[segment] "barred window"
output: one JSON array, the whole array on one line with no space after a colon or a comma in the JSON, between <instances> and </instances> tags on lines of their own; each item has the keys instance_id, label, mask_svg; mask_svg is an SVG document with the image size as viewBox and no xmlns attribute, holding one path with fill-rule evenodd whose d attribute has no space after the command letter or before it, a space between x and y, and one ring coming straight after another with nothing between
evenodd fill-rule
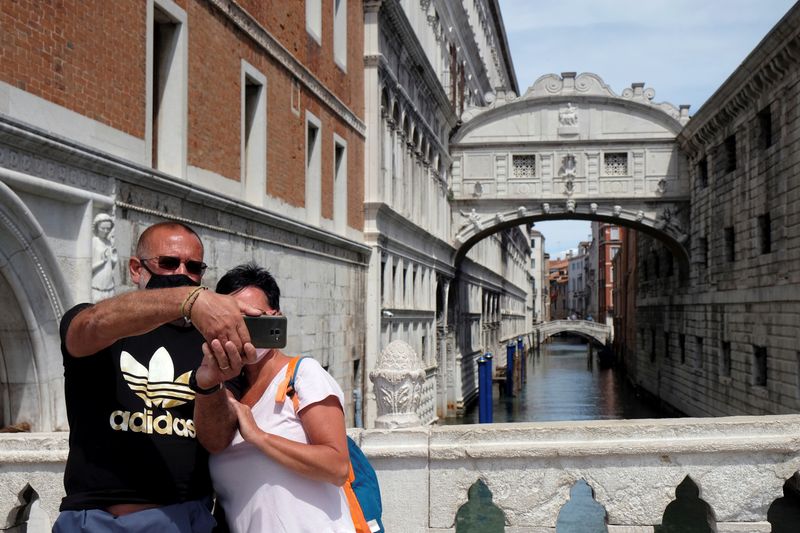
<instances>
[{"instance_id":1,"label":"barred window","mask_svg":"<svg viewBox=\"0 0 800 533\"><path fill-rule=\"evenodd\" d=\"M536 160L535 155L512 155L513 167L513 178L531 178L536 176Z\"/></svg>"},{"instance_id":2,"label":"barred window","mask_svg":"<svg viewBox=\"0 0 800 533\"><path fill-rule=\"evenodd\" d=\"M610 176L628 176L628 154L624 152L617 153L604 153L604 163L605 175Z\"/></svg>"}]
</instances>

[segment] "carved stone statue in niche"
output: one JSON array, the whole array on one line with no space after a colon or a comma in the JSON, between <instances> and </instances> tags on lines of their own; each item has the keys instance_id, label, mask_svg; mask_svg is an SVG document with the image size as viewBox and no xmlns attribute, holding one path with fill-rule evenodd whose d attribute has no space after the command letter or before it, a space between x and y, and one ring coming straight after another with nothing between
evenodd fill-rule
<instances>
[{"instance_id":1,"label":"carved stone statue in niche","mask_svg":"<svg viewBox=\"0 0 800 533\"><path fill-rule=\"evenodd\" d=\"M571 103L567 103L567 107L559 109L559 122L561 126L577 126L578 122L578 118L577 109Z\"/></svg>"},{"instance_id":2,"label":"carved stone statue in niche","mask_svg":"<svg viewBox=\"0 0 800 533\"><path fill-rule=\"evenodd\" d=\"M563 157L562 162L562 166L563 176L568 177L576 177L576 156L572 154L568 154Z\"/></svg>"},{"instance_id":3,"label":"carved stone statue in niche","mask_svg":"<svg viewBox=\"0 0 800 533\"><path fill-rule=\"evenodd\" d=\"M115 291L115 273L118 257L111 233L114 227L114 219L106 213L99 213L93 220L92 255L92 301L96 302L114 295Z\"/></svg>"},{"instance_id":4,"label":"carved stone statue in niche","mask_svg":"<svg viewBox=\"0 0 800 533\"><path fill-rule=\"evenodd\" d=\"M567 108L559 108L558 117L559 122L558 129L558 135L565 136L575 136L579 134L578 121L579 116L577 108L570 103L567 103Z\"/></svg>"}]
</instances>

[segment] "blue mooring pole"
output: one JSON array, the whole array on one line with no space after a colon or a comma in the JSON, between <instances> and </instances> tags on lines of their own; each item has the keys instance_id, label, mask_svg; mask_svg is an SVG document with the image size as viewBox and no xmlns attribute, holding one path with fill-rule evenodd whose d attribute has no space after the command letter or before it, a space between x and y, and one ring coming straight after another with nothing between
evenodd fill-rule
<instances>
[{"instance_id":1,"label":"blue mooring pole","mask_svg":"<svg viewBox=\"0 0 800 533\"><path fill-rule=\"evenodd\" d=\"M487 352L484 356L487 362L486 367L485 381L487 394L486 395L486 401L487 423L493 423L493 364L492 366L493 356L491 352Z\"/></svg>"},{"instance_id":2,"label":"blue mooring pole","mask_svg":"<svg viewBox=\"0 0 800 533\"><path fill-rule=\"evenodd\" d=\"M514 365L514 357L516 344L512 341L507 344L507 361L505 381L505 393L507 397L513 397L513 387Z\"/></svg>"},{"instance_id":3,"label":"blue mooring pole","mask_svg":"<svg viewBox=\"0 0 800 533\"><path fill-rule=\"evenodd\" d=\"M524 348L524 341L522 336L519 336L517 340L517 351L519 355L521 362L521 383L524 383L526 380L526 375L527 371L526 366L526 356Z\"/></svg>"},{"instance_id":4,"label":"blue mooring pole","mask_svg":"<svg viewBox=\"0 0 800 533\"><path fill-rule=\"evenodd\" d=\"M478 385L479 407L479 424L487 423L487 416L485 403L486 392L485 377L487 369L487 361L483 355L477 361L478 365L479 381Z\"/></svg>"}]
</instances>

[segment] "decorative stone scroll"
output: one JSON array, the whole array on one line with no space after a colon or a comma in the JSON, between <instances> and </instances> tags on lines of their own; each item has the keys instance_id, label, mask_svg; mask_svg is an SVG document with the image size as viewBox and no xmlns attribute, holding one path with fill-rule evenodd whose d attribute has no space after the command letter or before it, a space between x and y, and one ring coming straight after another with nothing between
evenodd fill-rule
<instances>
[{"instance_id":1,"label":"decorative stone scroll","mask_svg":"<svg viewBox=\"0 0 800 533\"><path fill-rule=\"evenodd\" d=\"M425 371L418 356L409 344L401 340L394 340L382 352L375 368L370 374L370 379L374 385L378 414L375 422L376 428L384 428L393 429L398 428L420 426L421 422L416 412L422 398L422 388L425 378Z\"/></svg>"}]
</instances>

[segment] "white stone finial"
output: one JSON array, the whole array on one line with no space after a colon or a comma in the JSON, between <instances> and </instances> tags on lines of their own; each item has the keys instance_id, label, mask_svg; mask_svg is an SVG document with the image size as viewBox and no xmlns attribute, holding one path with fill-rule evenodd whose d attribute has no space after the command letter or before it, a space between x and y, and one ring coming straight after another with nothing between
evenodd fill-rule
<instances>
[{"instance_id":1,"label":"white stone finial","mask_svg":"<svg viewBox=\"0 0 800 533\"><path fill-rule=\"evenodd\" d=\"M386 428L390 429L419 426L421 422L416 412L421 400L422 389L425 379L425 371L417 354L409 344L401 340L394 340L386 346L382 352L375 368L369 375L374 387L378 413L375 423L377 428Z\"/></svg>"}]
</instances>

